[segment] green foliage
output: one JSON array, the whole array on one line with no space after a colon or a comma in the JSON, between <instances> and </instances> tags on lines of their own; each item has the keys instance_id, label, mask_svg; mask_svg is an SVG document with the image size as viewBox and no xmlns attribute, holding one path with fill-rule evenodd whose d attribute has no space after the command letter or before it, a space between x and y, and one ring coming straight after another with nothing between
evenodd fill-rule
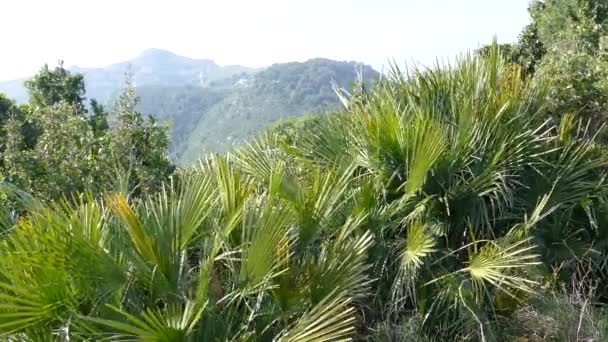
<instances>
[{"instance_id":1,"label":"green foliage","mask_svg":"<svg viewBox=\"0 0 608 342\"><path fill-rule=\"evenodd\" d=\"M3 278L1 282L0 330L4 335L35 336L53 331L66 338L97 338L171 341L243 339L278 337L282 341L318 341L350 336L354 331L355 314L351 294L367 282L363 273L367 266L362 258L370 244L369 237L355 232L360 222L339 228L332 234L340 241L326 259L316 256L313 251L296 253L295 221L291 209L272 195L249 191L232 191L246 180L229 169L226 159L212 159L200 168L180 174L179 184L170 185L157 195L129 203L120 195L109 198L106 205L88 196L72 205L52 207L30 202L28 208L30 215L19 222L2 248ZM343 292L330 291L318 300L312 300L308 294L316 283L309 279L318 274L328 275ZM35 272L40 268L17 271L12 267L27 260L45 260L36 267L49 268L46 272ZM21 239L35 231L41 225L48 226L48 231L31 240ZM334 253L354 262L338 263ZM62 280L49 286L49 279ZM287 273L288 268L301 271ZM287 287L276 287L278 281Z\"/></svg>"},{"instance_id":2,"label":"green foliage","mask_svg":"<svg viewBox=\"0 0 608 342\"><path fill-rule=\"evenodd\" d=\"M10 116L10 112L14 110L15 108L15 103L11 100L7 98L4 94L0 94L0 118L1 122L2 122L6 121L9 117Z\"/></svg>"},{"instance_id":3,"label":"green foliage","mask_svg":"<svg viewBox=\"0 0 608 342\"><path fill-rule=\"evenodd\" d=\"M543 115L549 86L538 75L533 81L518 67L507 61L496 44L483 55L465 56L452 65L403 73L396 68L371 89L361 84L350 93L338 92L346 108L333 114L284 123L230 154L209 156L197 166L178 171L170 181L155 187L137 169L151 163L160 174L167 168L163 158L141 145L141 138L152 137L164 147L156 126L142 119L132 87L128 87L116 106L117 122L107 133L125 179L137 178L141 193L134 197L129 190L104 196L89 194L54 203L42 203L3 183L2 190L15 196L27 210L17 221L0 211L1 227L10 227L0 239L0 334L7 339L59 339L175 341L334 341L347 340L494 341L523 339L538 331L535 319L558 322L544 338L605 338L605 316L600 308L589 305L604 298L608 244L606 150L572 115L565 115L557 125ZM51 110L44 115L58 115L75 132L87 128L90 136L95 135L84 119ZM69 147L72 137L43 132L39 141L60 140ZM551 312L546 307L577 311L578 321ZM574 282L584 265L586 281ZM504 321L523 324L511 326Z\"/></svg>"},{"instance_id":4,"label":"green foliage","mask_svg":"<svg viewBox=\"0 0 608 342\"><path fill-rule=\"evenodd\" d=\"M325 113L335 109L339 102L334 90L334 83L340 88L348 89L350 83L357 79L358 70L360 71L364 82L369 83L380 75L370 67L351 62L340 62L323 59L313 59L302 63L294 63L276 64L253 75L236 79L232 89L226 93L224 98L203 112L191 131L183 146L180 162L185 163L195 161L207 152L227 151L239 145L248 138L252 138L276 122L293 117L298 117L311 112ZM190 111L197 113L199 109Z\"/></svg>"},{"instance_id":5,"label":"green foliage","mask_svg":"<svg viewBox=\"0 0 608 342\"><path fill-rule=\"evenodd\" d=\"M589 123L589 133L596 133L602 128L608 110L606 106L608 90L606 80L608 76L608 56L606 52L606 40L608 36L608 5L604 1L590 0L535 0L530 3L529 11L532 21L522 30L518 42L505 51L505 59L520 66L527 77L534 77L551 84L545 113L559 121L563 115L575 114L581 121ZM486 53L490 47L486 45L479 53Z\"/></svg>"},{"instance_id":6,"label":"green foliage","mask_svg":"<svg viewBox=\"0 0 608 342\"><path fill-rule=\"evenodd\" d=\"M507 58L505 59L510 59L513 54L514 54L513 50L514 48L512 44L499 44L499 46L502 57ZM493 48L493 45L486 45L481 48L476 50L475 53L476 54L480 55L487 58L491 53Z\"/></svg>"},{"instance_id":7,"label":"green foliage","mask_svg":"<svg viewBox=\"0 0 608 342\"><path fill-rule=\"evenodd\" d=\"M15 103L2 94L0 92L0 153L6 149L6 146L10 141L6 135L7 133L4 127L8 120L16 114L17 109Z\"/></svg>"},{"instance_id":8,"label":"green foliage","mask_svg":"<svg viewBox=\"0 0 608 342\"><path fill-rule=\"evenodd\" d=\"M29 90L30 96L30 102L32 106L44 107L51 106L63 102L73 106L77 112L84 113L84 105L85 87L83 75L79 74L72 74L63 67L63 63L61 60L58 66L53 70L49 69L48 65L45 64L38 74L31 79L25 82L25 86Z\"/></svg>"},{"instance_id":9,"label":"green foliage","mask_svg":"<svg viewBox=\"0 0 608 342\"><path fill-rule=\"evenodd\" d=\"M274 136L276 140L284 144L290 145L304 138L301 133L309 131L310 129L319 125L320 121L325 120L321 114L306 114L308 115L281 120L269 127L268 127L267 131L270 135Z\"/></svg>"},{"instance_id":10,"label":"green foliage","mask_svg":"<svg viewBox=\"0 0 608 342\"><path fill-rule=\"evenodd\" d=\"M525 27L522 31L519 37L519 41L515 46L511 54L511 57L515 63L521 65L526 74L531 75L537 70L539 62L546 53L546 49L539 36L537 24L534 22Z\"/></svg>"},{"instance_id":11,"label":"green foliage","mask_svg":"<svg viewBox=\"0 0 608 342\"><path fill-rule=\"evenodd\" d=\"M33 193L42 198L59 198L60 194L65 194L81 192L90 187L95 186L95 178L93 174L93 145L90 143L93 139L92 131L83 117L74 112L70 105L62 102L42 109L36 112L37 125L45 128L37 138L37 142L33 149L20 152L19 165L11 176L19 180L24 189L31 189Z\"/></svg>"},{"instance_id":12,"label":"green foliage","mask_svg":"<svg viewBox=\"0 0 608 342\"><path fill-rule=\"evenodd\" d=\"M95 136L98 137L102 136L109 128L108 121L108 114L105 110L104 106L98 103L96 100L92 99L90 103L92 112L88 119L90 125L92 129Z\"/></svg>"},{"instance_id":13,"label":"green foliage","mask_svg":"<svg viewBox=\"0 0 608 342\"><path fill-rule=\"evenodd\" d=\"M481 57L466 57L453 68L445 67L404 75L397 70L370 92L363 91L346 98L347 113L312 119L300 124L296 139L286 139L283 132L291 132L291 123L275 130L279 135L259 141L269 149L261 154L253 144L243 151L243 160L260 174L268 174L268 165L294 157L294 169L321 166L355 163L357 176L350 180L353 189L361 189L361 199L353 210L364 203L377 244L370 251L373 274L380 275L374 284L374 306L365 315L368 324L376 319L398 325L412 311L425 318L421 334L436 340L470 339L495 340L496 317L510 313L527 297L531 297L554 270L567 279L573 270L562 265L568 257L585 258L589 251L606 243L602 224L590 220L581 204L582 199L596 210L604 213L602 169L606 154L594 152L594 144L585 133L565 121L559 130L542 117L548 87L538 78L533 81L525 77L521 69L503 60L501 51L494 45ZM556 135L571 129L575 134L562 140ZM594 270L601 280L601 267ZM563 256L562 247L572 252Z\"/></svg>"},{"instance_id":14,"label":"green foliage","mask_svg":"<svg viewBox=\"0 0 608 342\"><path fill-rule=\"evenodd\" d=\"M115 122L107 135L108 141L107 151L115 162L115 166L125 182L126 188L133 190L137 193L152 193L158 191L163 181L167 180L175 169L167 155L169 140L167 132L169 127L159 123L150 116L145 118L136 109L139 99L131 83L130 76L127 76L126 87L115 104L114 113Z\"/></svg>"},{"instance_id":15,"label":"green foliage","mask_svg":"<svg viewBox=\"0 0 608 342\"><path fill-rule=\"evenodd\" d=\"M90 114L84 110L84 83L81 75L73 75L60 66L50 71L46 65L28 84L32 103L18 107L4 97L0 97L0 129L2 133L0 163L2 174L10 182L44 200L56 200L62 197L87 191L99 193L115 189L134 194L157 190L173 171L173 167L167 156L168 144L167 127L152 120L145 120L133 109L119 103L116 114L117 122L110 127L107 113L103 106L92 100ZM121 100L125 104L134 97L133 89L128 89Z\"/></svg>"},{"instance_id":16,"label":"green foliage","mask_svg":"<svg viewBox=\"0 0 608 342\"><path fill-rule=\"evenodd\" d=\"M229 150L260 133L269 126L283 119L300 116L311 111L322 113L336 108L338 100L333 89L333 83L342 88L347 88L357 77L357 70L361 71L364 81L369 82L380 75L370 67L352 62L333 61L326 59L314 59L301 63L276 64L267 68L255 70L236 65L220 66L209 60L197 60L175 55L167 51L152 49L129 61L95 69L73 67L69 71L60 66L55 69L45 68L30 84L45 87L46 102L53 103L60 97L68 103L73 103L72 97L79 97L79 113L87 114L96 136L104 129L106 121L112 120L105 114L100 105L110 109L121 93L120 85L125 71L131 70L140 100L136 110L152 116L159 121L171 122L170 135L170 157L183 165L193 163L207 152L220 152ZM23 80L0 82L0 89L22 103L27 100L25 89L17 89ZM86 84L86 96L92 98L90 108L85 108L83 94L72 96L77 91L69 86L76 84L77 79Z\"/></svg>"},{"instance_id":17,"label":"green foliage","mask_svg":"<svg viewBox=\"0 0 608 342\"><path fill-rule=\"evenodd\" d=\"M586 0L552 0L540 1L536 0L531 3L529 10L532 22L523 30L512 54L513 61L520 64L529 75L537 74L539 78L550 81L552 85L547 106L548 114L557 118L569 113L576 114L582 121L589 121L593 132L598 130L606 118L607 91L606 84L608 65L605 42L608 32L608 6L604 1Z\"/></svg>"}]
</instances>

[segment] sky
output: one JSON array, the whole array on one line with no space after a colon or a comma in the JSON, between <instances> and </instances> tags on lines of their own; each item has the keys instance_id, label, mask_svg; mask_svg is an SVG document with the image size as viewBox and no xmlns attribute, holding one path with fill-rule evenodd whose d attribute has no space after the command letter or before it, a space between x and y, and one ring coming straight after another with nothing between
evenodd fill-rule
<instances>
[{"instance_id":1,"label":"sky","mask_svg":"<svg viewBox=\"0 0 608 342\"><path fill-rule=\"evenodd\" d=\"M147 48L166 49L186 57L214 59L219 65L238 64L251 67L261 67L280 62L301 61L316 57L366 62L380 71L391 59L400 64L415 62L431 65L436 57L449 57L490 42L495 35L501 43L515 41L523 26L529 22L527 8L529 0L296 0L145 0L3 0L0 15L0 30L3 34L3 48L0 52L0 81L33 75L44 63L54 64L61 58L67 66L101 67L133 58Z\"/></svg>"}]
</instances>

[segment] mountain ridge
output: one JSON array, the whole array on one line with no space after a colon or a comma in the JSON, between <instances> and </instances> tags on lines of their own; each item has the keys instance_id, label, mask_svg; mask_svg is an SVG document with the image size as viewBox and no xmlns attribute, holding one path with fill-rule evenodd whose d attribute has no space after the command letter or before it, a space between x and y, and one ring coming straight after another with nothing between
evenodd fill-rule
<instances>
[{"instance_id":1,"label":"mountain ridge","mask_svg":"<svg viewBox=\"0 0 608 342\"><path fill-rule=\"evenodd\" d=\"M180 163L192 162L204 153L224 151L256 134L277 121L311 112L323 112L336 108L338 101L333 85L347 89L360 73L366 83L380 76L371 66L355 61L337 61L325 58L315 58L302 62L275 63L267 67L255 69L237 65L221 66L209 59L195 59L178 55L163 49L147 49L133 59L99 68L70 67L70 71L84 74L87 99L95 98L99 103L107 105L115 100L123 85L126 71L132 73L133 81L141 101L138 108L142 113L151 115L160 120L172 122L170 152L175 160ZM21 102L27 101L27 93L22 80L0 82L0 91Z\"/></svg>"},{"instance_id":2,"label":"mountain ridge","mask_svg":"<svg viewBox=\"0 0 608 342\"><path fill-rule=\"evenodd\" d=\"M197 59L179 55L168 50L156 48L150 48L143 51L134 58L100 67L82 67L77 65L69 66L68 71L84 74L88 99L95 99L102 103L108 102L115 91L123 85L125 73L132 71L135 85L174 85L178 86L191 85L204 85L209 82L228 77L234 74L245 72L254 72L260 69L233 64L227 65L220 65L211 59L202 58ZM23 83L30 77L24 77L0 82L0 93L4 93L18 102L24 102L28 100L27 91Z\"/></svg>"}]
</instances>

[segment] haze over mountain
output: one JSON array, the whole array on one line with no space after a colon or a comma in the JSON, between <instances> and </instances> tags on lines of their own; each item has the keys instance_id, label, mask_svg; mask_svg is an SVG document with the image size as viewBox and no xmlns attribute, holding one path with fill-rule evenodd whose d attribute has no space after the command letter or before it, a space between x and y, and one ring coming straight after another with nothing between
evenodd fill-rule
<instances>
[{"instance_id":1,"label":"haze over mountain","mask_svg":"<svg viewBox=\"0 0 608 342\"><path fill-rule=\"evenodd\" d=\"M134 59L98 68L83 68L76 66L69 68L72 72L82 73L85 77L88 98L94 98L103 103L107 103L120 88L124 81L126 72L132 72L135 86L204 86L213 81L231 76L235 74L253 72L254 69L236 65L232 66L219 66L214 61L207 59L193 59L177 55L169 51L158 49L147 49ZM0 82L0 91L20 102L27 102L27 92L23 84L24 79L18 79L4 82Z\"/></svg>"},{"instance_id":2,"label":"haze over mountain","mask_svg":"<svg viewBox=\"0 0 608 342\"><path fill-rule=\"evenodd\" d=\"M141 99L139 109L144 113L172 123L172 136L171 153L178 162L192 162L205 152L225 150L256 134L269 125L281 119L301 115L308 112L320 112L336 106L337 100L332 83L344 88L357 79L357 71L361 72L365 82L375 78L379 75L372 67L353 62L345 62L319 58L301 62L275 64L267 68L255 69L237 65L221 66L208 59L193 59L177 55L166 50L147 49L134 59L101 68L89 68L71 67L70 71L84 74L88 99L94 98L103 104L110 105L121 89L127 72L132 73L134 84ZM23 84L24 79L0 82L0 92L20 102L27 101L27 92Z\"/></svg>"}]
</instances>

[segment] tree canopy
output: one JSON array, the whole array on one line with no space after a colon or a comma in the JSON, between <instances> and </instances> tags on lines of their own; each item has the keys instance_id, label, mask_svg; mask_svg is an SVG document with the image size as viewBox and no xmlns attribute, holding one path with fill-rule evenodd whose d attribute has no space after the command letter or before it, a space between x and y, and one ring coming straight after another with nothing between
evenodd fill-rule
<instances>
[{"instance_id":1,"label":"tree canopy","mask_svg":"<svg viewBox=\"0 0 608 342\"><path fill-rule=\"evenodd\" d=\"M24 83L29 92L31 106L46 107L63 102L73 106L77 112L81 113L85 112L84 102L85 98L85 87L83 74L72 74L62 66L64 62L60 61L58 66L51 70L47 64L32 78Z\"/></svg>"},{"instance_id":2,"label":"tree canopy","mask_svg":"<svg viewBox=\"0 0 608 342\"><path fill-rule=\"evenodd\" d=\"M513 62L520 65L527 75L549 80L552 85L546 110L557 118L567 114L573 114L589 124L593 133L602 126L608 117L608 56L607 52L608 32L608 2L593 0L533 0L529 7L531 23L522 30L518 42L508 47L507 57Z\"/></svg>"},{"instance_id":3,"label":"tree canopy","mask_svg":"<svg viewBox=\"0 0 608 342\"><path fill-rule=\"evenodd\" d=\"M117 121L110 125L109 114L102 105L92 99L90 111L85 105L85 89L83 75L70 73L61 63L54 70L46 65L26 84L30 92L30 103L19 107L4 97L0 96L0 125L3 135L0 163L4 177L22 189L42 199L53 200L87 191L101 192L119 188L127 193L157 190L163 182L167 180L173 171L173 166L168 157L168 127L150 119L145 121L140 114L122 103L135 101L134 89L128 85L112 115Z\"/></svg>"}]
</instances>

